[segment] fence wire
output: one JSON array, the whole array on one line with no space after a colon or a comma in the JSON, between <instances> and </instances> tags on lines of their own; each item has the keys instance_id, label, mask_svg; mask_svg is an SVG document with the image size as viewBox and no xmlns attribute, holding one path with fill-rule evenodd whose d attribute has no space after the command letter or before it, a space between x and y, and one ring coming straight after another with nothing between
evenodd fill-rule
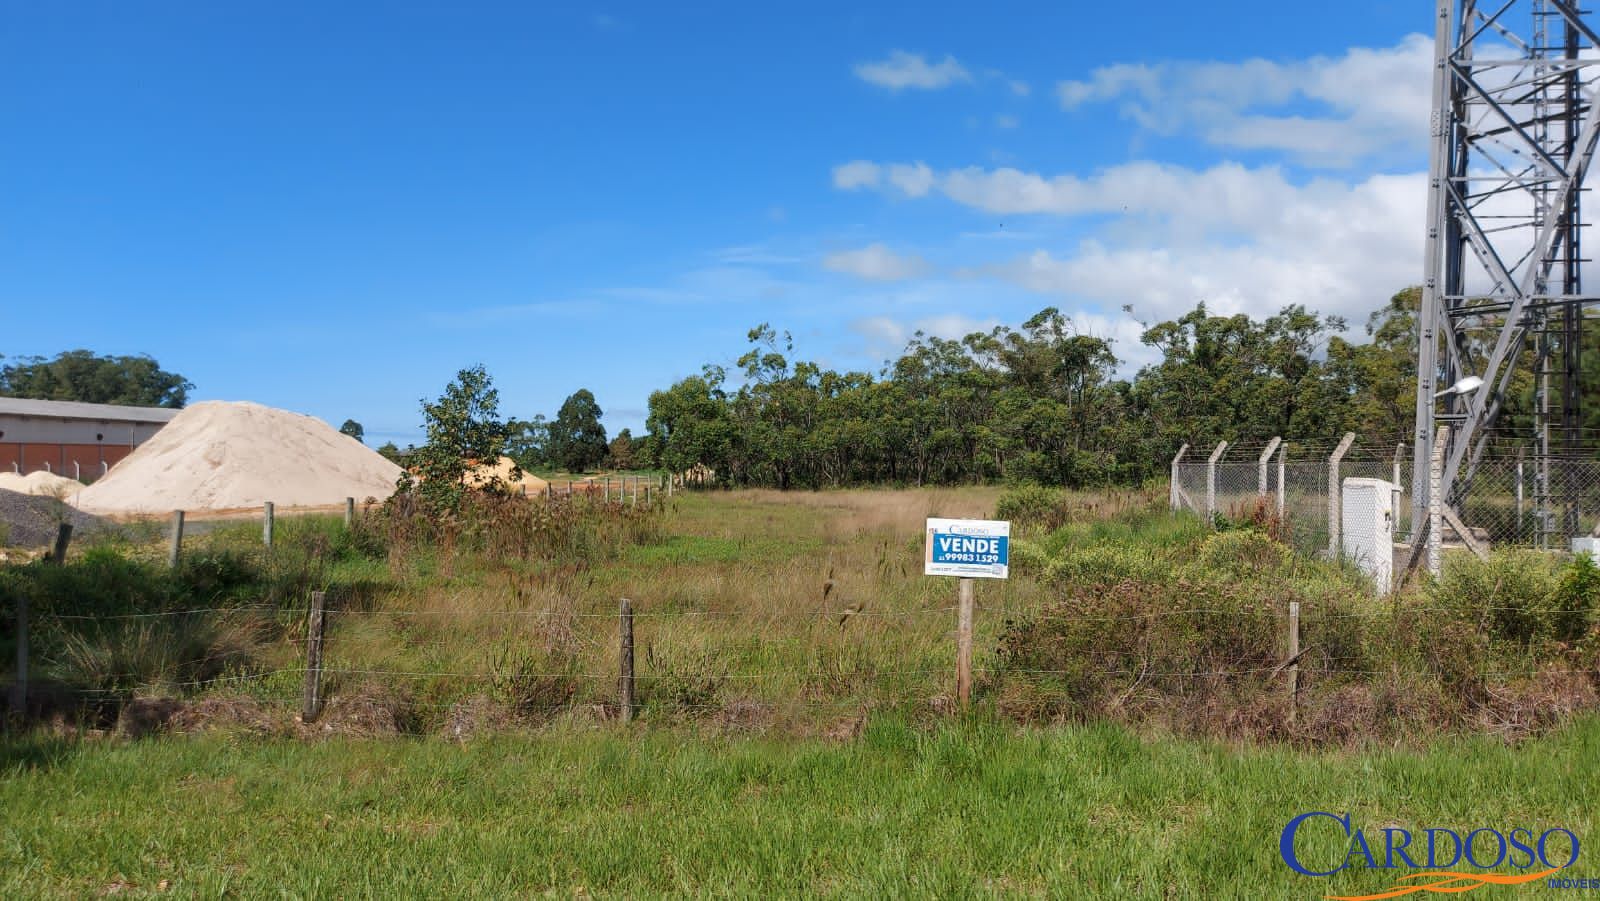
<instances>
[{"instance_id":1,"label":"fence wire","mask_svg":"<svg viewBox=\"0 0 1600 901\"><path fill-rule=\"evenodd\" d=\"M1191 448L1173 468L1174 506L1207 518L1247 519L1259 509L1282 515L1283 524L1297 551L1335 555L1330 518L1339 512L1330 491L1330 475L1342 486L1346 478L1380 479L1398 486L1392 513L1394 538L1398 549L1408 549L1415 525L1412 521L1412 484L1414 469L1410 446L1350 446L1336 466L1332 461L1335 445L1299 443L1276 451L1262 471L1259 458L1266 445L1228 446L1213 464L1208 460L1209 448ZM1527 454L1527 448L1492 438L1484 457L1462 480L1463 499L1455 509L1477 547L1530 547L1566 551L1574 538L1600 533L1600 460L1594 455L1577 453L1538 460ZM1467 543L1453 526L1443 529L1445 544L1455 546Z\"/></svg>"}]
</instances>

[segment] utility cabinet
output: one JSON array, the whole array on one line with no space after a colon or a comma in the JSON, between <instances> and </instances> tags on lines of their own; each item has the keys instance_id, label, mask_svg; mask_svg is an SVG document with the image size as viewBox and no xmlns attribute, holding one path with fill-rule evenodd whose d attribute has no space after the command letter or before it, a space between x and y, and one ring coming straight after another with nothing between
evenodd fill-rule
<instances>
[{"instance_id":1,"label":"utility cabinet","mask_svg":"<svg viewBox=\"0 0 1600 901\"><path fill-rule=\"evenodd\" d=\"M1399 487L1383 478L1344 478L1341 494L1342 519L1341 526L1343 555L1355 562L1358 567L1373 580L1380 594L1389 594L1393 580L1393 561L1394 503Z\"/></svg>"}]
</instances>

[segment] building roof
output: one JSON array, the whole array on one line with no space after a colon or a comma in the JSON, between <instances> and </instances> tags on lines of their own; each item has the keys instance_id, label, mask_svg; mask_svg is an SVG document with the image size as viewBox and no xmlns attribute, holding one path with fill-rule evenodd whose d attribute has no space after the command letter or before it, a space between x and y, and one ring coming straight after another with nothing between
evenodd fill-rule
<instances>
[{"instance_id":1,"label":"building roof","mask_svg":"<svg viewBox=\"0 0 1600 901\"><path fill-rule=\"evenodd\" d=\"M44 418L147 423L166 423L180 412L174 408L144 407L0 397L0 415L27 416Z\"/></svg>"}]
</instances>

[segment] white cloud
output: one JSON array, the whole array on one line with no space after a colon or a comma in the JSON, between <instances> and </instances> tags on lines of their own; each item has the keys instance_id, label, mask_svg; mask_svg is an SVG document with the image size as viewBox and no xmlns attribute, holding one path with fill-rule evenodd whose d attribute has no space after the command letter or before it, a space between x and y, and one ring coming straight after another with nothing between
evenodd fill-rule
<instances>
[{"instance_id":1,"label":"white cloud","mask_svg":"<svg viewBox=\"0 0 1600 901\"><path fill-rule=\"evenodd\" d=\"M864 248L830 254L824 258L823 265L827 270L848 274L871 281L900 281L927 274L931 268L925 259L913 254L904 255L896 254L882 243L873 243Z\"/></svg>"},{"instance_id":2,"label":"white cloud","mask_svg":"<svg viewBox=\"0 0 1600 901\"><path fill-rule=\"evenodd\" d=\"M930 167L920 161L914 164L893 164L887 168L887 182L909 197L916 198L925 196L934 186L934 174Z\"/></svg>"},{"instance_id":3,"label":"white cloud","mask_svg":"<svg viewBox=\"0 0 1600 901\"><path fill-rule=\"evenodd\" d=\"M882 315L860 318L850 324L851 330L866 339L869 345L869 353L879 356L888 356L900 353L916 333L946 339L959 339L976 332L988 332L1000 324L999 320L992 318L978 319L957 313L945 313L908 320Z\"/></svg>"},{"instance_id":4,"label":"white cloud","mask_svg":"<svg viewBox=\"0 0 1600 901\"><path fill-rule=\"evenodd\" d=\"M1256 59L1239 62L1172 62L1153 64L1116 64L1095 69L1086 79L1059 82L1055 93L1064 109L1073 110L1092 103L1119 102L1121 115L1145 129L1164 135L1193 134L1218 147L1284 151L1304 163L1339 168L1382 152L1419 151L1426 139L1431 98L1432 39L1416 33L1390 48L1352 48L1339 57L1320 56L1285 62Z\"/></svg>"},{"instance_id":5,"label":"white cloud","mask_svg":"<svg viewBox=\"0 0 1600 901\"><path fill-rule=\"evenodd\" d=\"M875 187L879 184L882 173L881 167L871 161L857 160L837 166L832 170L832 179L835 187L842 190L853 190L869 187Z\"/></svg>"},{"instance_id":6,"label":"white cloud","mask_svg":"<svg viewBox=\"0 0 1600 901\"><path fill-rule=\"evenodd\" d=\"M1015 95L1020 96L1028 96L1031 92L1031 85L1027 82L1022 80L1014 79L1008 82L1008 86Z\"/></svg>"},{"instance_id":7,"label":"white cloud","mask_svg":"<svg viewBox=\"0 0 1600 901\"><path fill-rule=\"evenodd\" d=\"M1133 162L1090 175L1044 175L1007 168L988 170L975 167L929 173L927 192L991 214L1047 216L1069 223L1083 236L1074 246L1041 248L1005 262L968 267L966 276L998 278L1035 292L1078 299L1112 309L1131 302L1142 316L1164 318L1180 313L1202 300L1225 312L1271 313L1289 303L1302 303L1321 312L1346 315L1357 325L1392 293L1420 277L1425 195L1425 175L1376 175L1353 183L1325 177L1297 182L1275 167L1250 168L1232 162L1201 170L1150 162ZM881 182L879 190L912 196L891 182Z\"/></svg>"},{"instance_id":8,"label":"white cloud","mask_svg":"<svg viewBox=\"0 0 1600 901\"><path fill-rule=\"evenodd\" d=\"M934 187L934 171L923 162L882 165L870 161L856 160L835 167L832 172L832 180L835 187L841 190L857 190L868 188L891 187L906 197L915 198L924 196Z\"/></svg>"},{"instance_id":9,"label":"white cloud","mask_svg":"<svg viewBox=\"0 0 1600 901\"><path fill-rule=\"evenodd\" d=\"M1017 116L1008 114L999 114L995 116L994 123L997 128L1004 129L1016 129L1020 124L1020 120Z\"/></svg>"},{"instance_id":10,"label":"white cloud","mask_svg":"<svg viewBox=\"0 0 1600 901\"><path fill-rule=\"evenodd\" d=\"M932 90L945 88L958 82L969 82L973 80L970 72L951 56L947 55L939 62L930 64L922 55L895 49L886 60L858 64L853 68L856 76L872 84L897 92L908 88Z\"/></svg>"}]
</instances>

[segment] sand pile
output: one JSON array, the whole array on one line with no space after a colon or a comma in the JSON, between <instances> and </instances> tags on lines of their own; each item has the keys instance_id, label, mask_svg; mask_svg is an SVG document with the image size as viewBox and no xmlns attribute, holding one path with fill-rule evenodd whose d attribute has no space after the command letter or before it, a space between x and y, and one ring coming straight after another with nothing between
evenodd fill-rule
<instances>
[{"instance_id":1,"label":"sand pile","mask_svg":"<svg viewBox=\"0 0 1600 901\"><path fill-rule=\"evenodd\" d=\"M316 418L246 402L201 402L186 408L97 482L79 492L76 502L81 509L105 513L122 513L214 510L259 507L268 500L282 507L340 505L346 497L384 499L392 493L401 468Z\"/></svg>"},{"instance_id":2,"label":"sand pile","mask_svg":"<svg viewBox=\"0 0 1600 901\"><path fill-rule=\"evenodd\" d=\"M40 470L24 476L8 472L0 474L0 489L25 494L70 499L84 489L84 485L77 480Z\"/></svg>"},{"instance_id":3,"label":"sand pile","mask_svg":"<svg viewBox=\"0 0 1600 901\"><path fill-rule=\"evenodd\" d=\"M546 490L547 481L523 471L519 480L512 478L512 472L516 465L512 459L502 455L495 464L482 464L468 471L463 478L464 485L475 488L485 488L498 487L514 494L520 493L525 489L529 496L541 494Z\"/></svg>"}]
</instances>

